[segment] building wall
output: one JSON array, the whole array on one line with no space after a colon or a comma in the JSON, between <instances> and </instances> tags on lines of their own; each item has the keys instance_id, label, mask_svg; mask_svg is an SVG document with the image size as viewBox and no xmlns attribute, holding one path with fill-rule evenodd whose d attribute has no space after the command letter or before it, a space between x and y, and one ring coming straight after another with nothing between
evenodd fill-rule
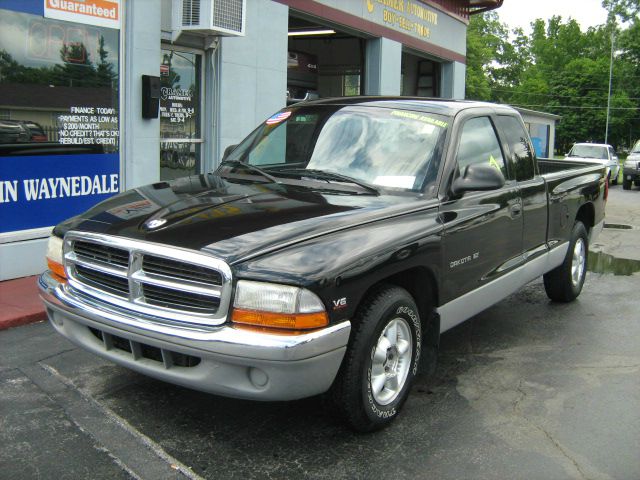
<instances>
[{"instance_id":1,"label":"building wall","mask_svg":"<svg viewBox=\"0 0 640 480\"><path fill-rule=\"evenodd\" d=\"M122 186L126 189L158 181L160 173L160 140L159 119L143 119L141 115L142 75L159 76L161 33L161 8L149 8L148 2L132 1L125 1L124 48L124 77L121 83L124 94L124 103L121 107L121 131L123 179Z\"/></svg>"},{"instance_id":2,"label":"building wall","mask_svg":"<svg viewBox=\"0 0 640 480\"><path fill-rule=\"evenodd\" d=\"M402 52L402 45L398 42L384 38L367 40L365 70L365 93L368 95L400 95L401 91L401 74Z\"/></svg>"},{"instance_id":3,"label":"building wall","mask_svg":"<svg viewBox=\"0 0 640 480\"><path fill-rule=\"evenodd\" d=\"M219 77L218 113L219 151L223 151L228 145L237 144L261 122L286 104L288 8L281 4L267 0L247 0L246 37L222 37L219 54Z\"/></svg>"},{"instance_id":4,"label":"building wall","mask_svg":"<svg viewBox=\"0 0 640 480\"><path fill-rule=\"evenodd\" d=\"M534 144L534 148L536 145L535 133L530 130L538 130L536 126L542 126L548 129L548 157L553 158L555 154L555 126L559 117L539 112L517 109L519 110L525 124L530 131L530 135ZM537 156L541 156L539 152ZM566 152L560 152L563 154Z\"/></svg>"}]
</instances>

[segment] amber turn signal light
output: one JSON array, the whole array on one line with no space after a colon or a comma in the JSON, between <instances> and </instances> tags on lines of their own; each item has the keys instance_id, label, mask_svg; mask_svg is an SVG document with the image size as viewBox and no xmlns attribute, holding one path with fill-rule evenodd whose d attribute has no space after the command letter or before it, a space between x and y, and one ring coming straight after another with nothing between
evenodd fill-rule
<instances>
[{"instance_id":1,"label":"amber turn signal light","mask_svg":"<svg viewBox=\"0 0 640 480\"><path fill-rule=\"evenodd\" d=\"M295 313L291 314L283 313L275 313L234 308L231 319L235 323L282 329L297 330L306 330L324 327L328 325L328 318L326 312L302 313Z\"/></svg>"},{"instance_id":2,"label":"amber turn signal light","mask_svg":"<svg viewBox=\"0 0 640 480\"><path fill-rule=\"evenodd\" d=\"M47 261L48 267L56 276L61 278L65 280L65 282L67 278L63 265L52 260L48 258Z\"/></svg>"}]
</instances>

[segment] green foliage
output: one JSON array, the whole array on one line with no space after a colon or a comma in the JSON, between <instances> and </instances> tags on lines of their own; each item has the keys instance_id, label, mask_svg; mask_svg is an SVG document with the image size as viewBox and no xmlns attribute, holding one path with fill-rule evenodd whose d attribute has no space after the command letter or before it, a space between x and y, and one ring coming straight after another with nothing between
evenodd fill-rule
<instances>
[{"instance_id":1,"label":"green foliage","mask_svg":"<svg viewBox=\"0 0 640 480\"><path fill-rule=\"evenodd\" d=\"M627 146L640 136L640 0L603 0L603 5L610 13L606 23L585 31L572 19L565 21L559 16L533 21L530 35L525 35L521 29L509 30L508 26L500 22L495 12L472 16L469 26L467 40L467 98L492 101L557 114L562 117L556 128L556 147L561 153L578 141L604 142L605 137L609 83L609 69L613 42L614 59L609 122L608 142L617 147Z\"/></svg>"},{"instance_id":2,"label":"green foliage","mask_svg":"<svg viewBox=\"0 0 640 480\"><path fill-rule=\"evenodd\" d=\"M105 48L104 38L100 37L98 48L99 63L95 66L89 53L83 43L76 43L64 44L60 50L60 62L50 67L30 67L19 63L4 49L0 50L0 80L4 83L13 83L84 87L113 87L117 85L117 75L114 71L114 65L108 61L109 52Z\"/></svg>"}]
</instances>

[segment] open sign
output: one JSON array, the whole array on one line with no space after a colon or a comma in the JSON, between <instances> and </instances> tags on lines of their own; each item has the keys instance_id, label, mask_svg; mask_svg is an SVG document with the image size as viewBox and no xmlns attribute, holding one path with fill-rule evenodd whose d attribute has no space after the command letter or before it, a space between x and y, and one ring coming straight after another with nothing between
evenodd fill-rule
<instances>
[{"instance_id":1,"label":"open sign","mask_svg":"<svg viewBox=\"0 0 640 480\"><path fill-rule=\"evenodd\" d=\"M99 47L100 33L98 29L89 28L79 25L66 25L38 20L31 20L29 26L27 41L27 56L32 59L48 61L58 63L62 60L67 63L86 64L88 57L88 52L96 52Z\"/></svg>"}]
</instances>

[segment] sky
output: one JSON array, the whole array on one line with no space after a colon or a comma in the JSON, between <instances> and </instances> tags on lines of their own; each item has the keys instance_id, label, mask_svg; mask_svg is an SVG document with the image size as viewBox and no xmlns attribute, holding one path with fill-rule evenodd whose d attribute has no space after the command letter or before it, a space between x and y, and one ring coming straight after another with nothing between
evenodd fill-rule
<instances>
[{"instance_id":1,"label":"sky","mask_svg":"<svg viewBox=\"0 0 640 480\"><path fill-rule=\"evenodd\" d=\"M548 19L555 15L560 15L565 22L570 17L576 20L581 25L581 30L585 31L588 27L606 23L607 12L602 6L602 0L536 0L532 1L522 0L504 0L503 6L497 10L501 22L506 23L510 29L521 27L525 30L525 33L530 32L529 24L538 18Z\"/></svg>"}]
</instances>

